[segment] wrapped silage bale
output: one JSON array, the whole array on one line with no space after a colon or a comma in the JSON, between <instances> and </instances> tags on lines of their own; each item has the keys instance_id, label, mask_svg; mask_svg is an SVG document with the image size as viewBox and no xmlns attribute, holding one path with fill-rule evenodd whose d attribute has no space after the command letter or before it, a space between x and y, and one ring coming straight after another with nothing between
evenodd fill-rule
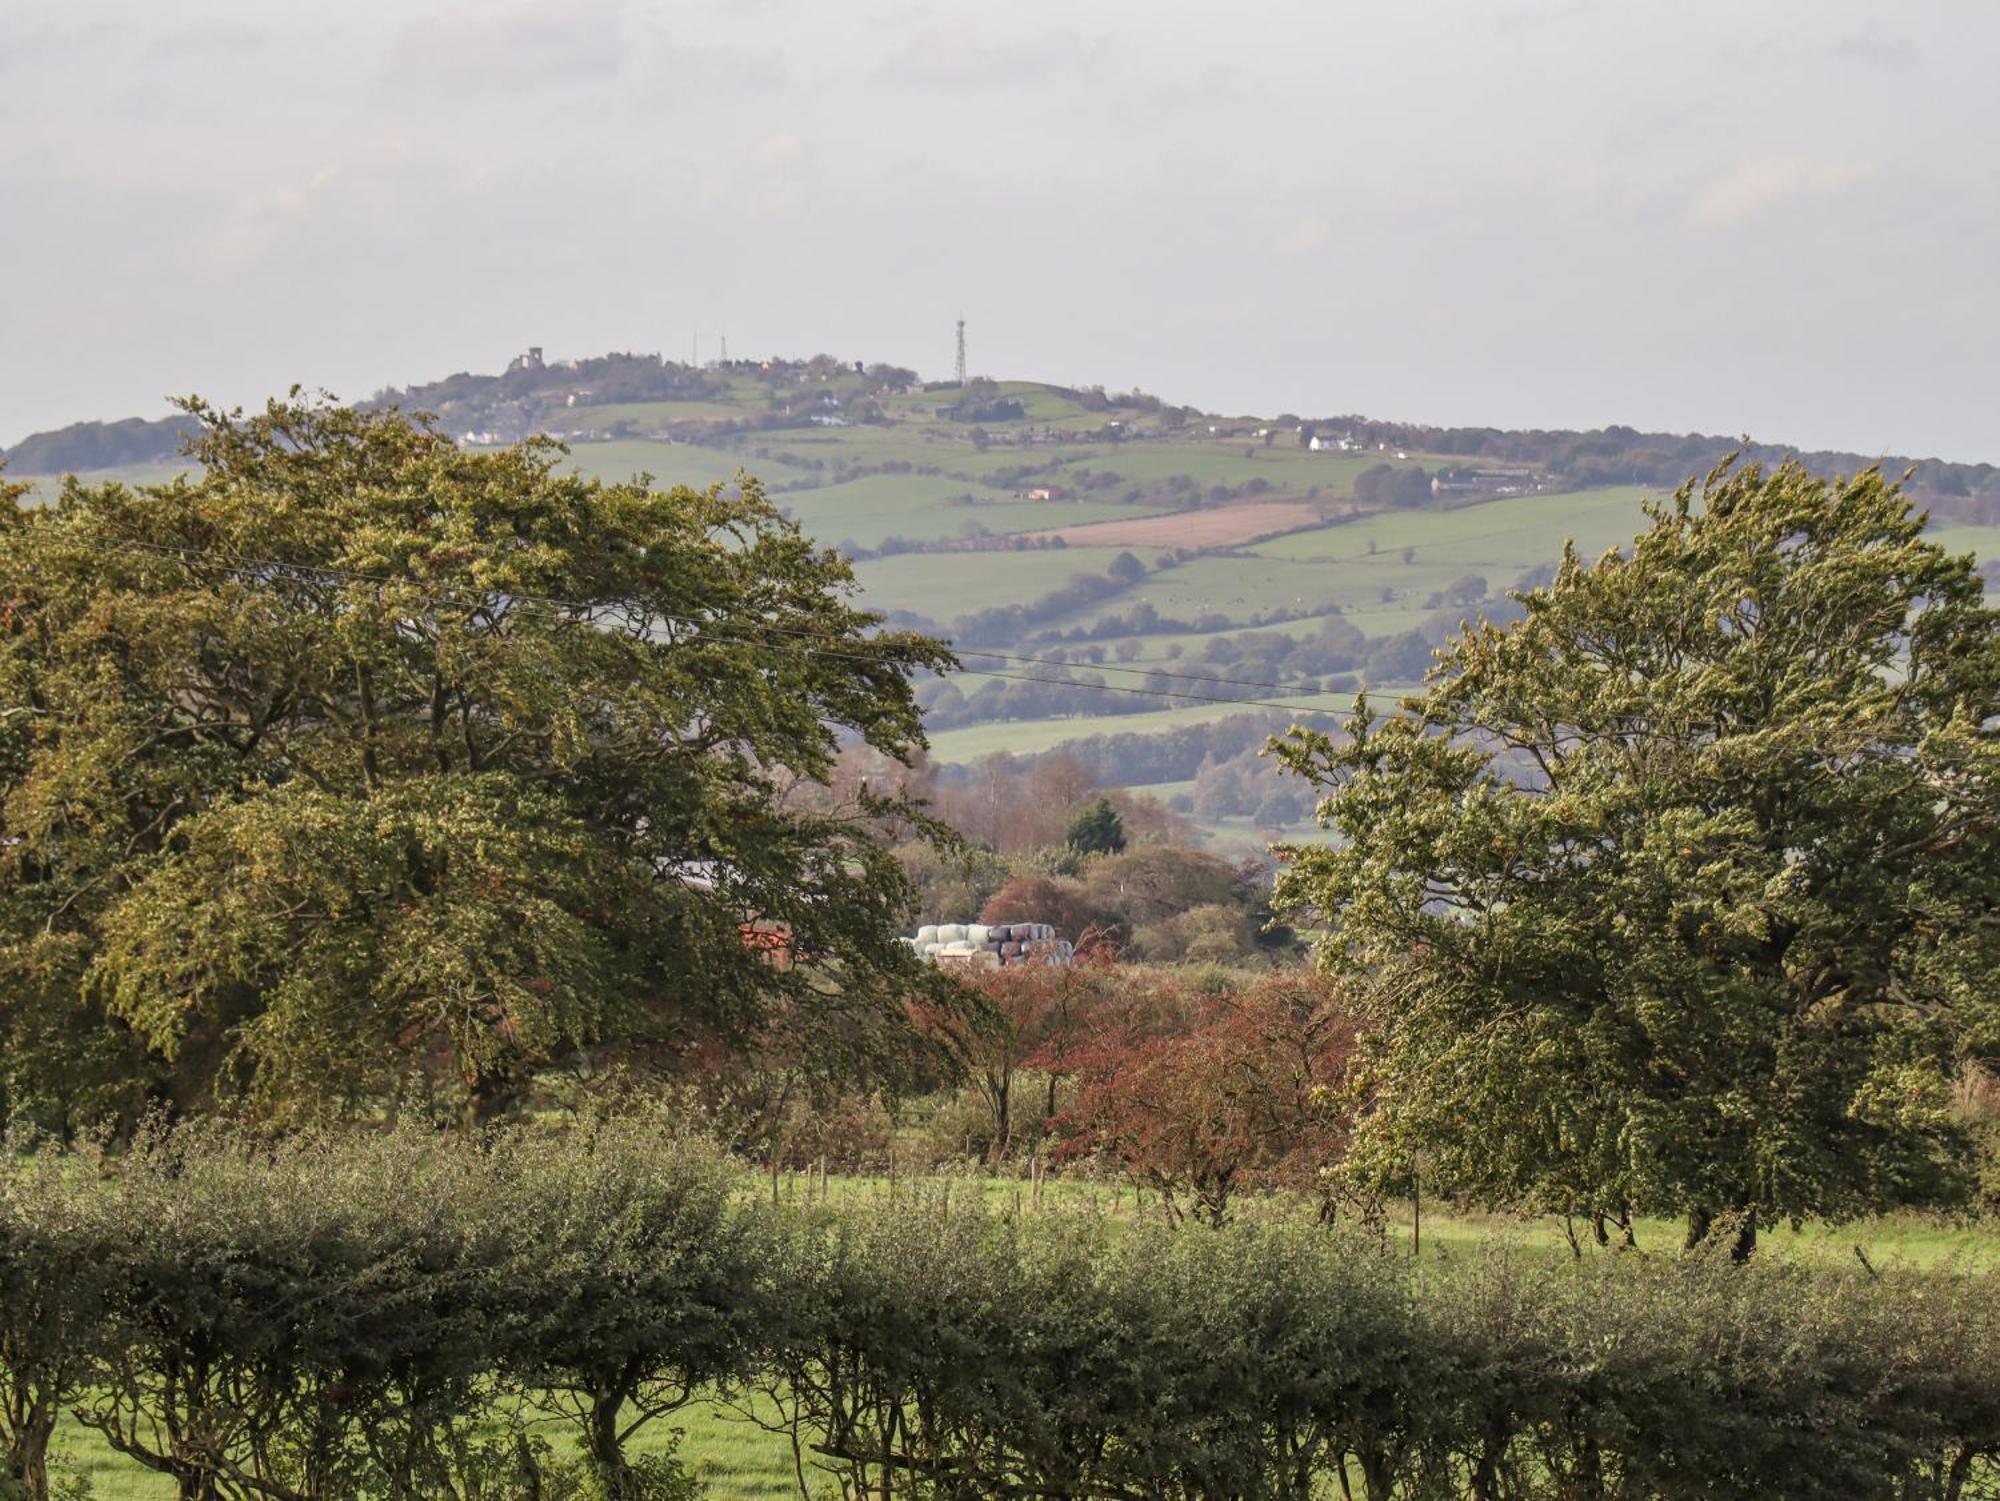
<instances>
[{"instance_id":1,"label":"wrapped silage bale","mask_svg":"<svg viewBox=\"0 0 2000 1501\"><path fill-rule=\"evenodd\" d=\"M918 928L914 940L919 947L929 944L933 944L939 941L939 931L936 924L928 924Z\"/></svg>"},{"instance_id":2,"label":"wrapped silage bale","mask_svg":"<svg viewBox=\"0 0 2000 1501\"><path fill-rule=\"evenodd\" d=\"M938 933L939 941L948 945L965 941L966 931L965 926L961 924L944 924L939 926Z\"/></svg>"},{"instance_id":3,"label":"wrapped silage bale","mask_svg":"<svg viewBox=\"0 0 2000 1501\"><path fill-rule=\"evenodd\" d=\"M1003 943L1012 940L1014 936L1013 925L1007 924L994 924L989 927L989 938Z\"/></svg>"},{"instance_id":4,"label":"wrapped silage bale","mask_svg":"<svg viewBox=\"0 0 2000 1501\"><path fill-rule=\"evenodd\" d=\"M966 926L965 933L966 941L976 946L982 947L988 942L990 934L989 926L984 924L972 924Z\"/></svg>"}]
</instances>

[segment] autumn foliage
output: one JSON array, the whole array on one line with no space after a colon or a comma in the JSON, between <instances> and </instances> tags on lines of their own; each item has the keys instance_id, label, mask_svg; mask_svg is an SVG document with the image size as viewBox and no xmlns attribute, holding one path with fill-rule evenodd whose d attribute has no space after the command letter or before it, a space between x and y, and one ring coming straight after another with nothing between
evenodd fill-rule
<instances>
[{"instance_id":1,"label":"autumn foliage","mask_svg":"<svg viewBox=\"0 0 2000 1501\"><path fill-rule=\"evenodd\" d=\"M1306 1192L1330 1218L1335 1198L1335 1170L1345 1148L1350 1120L1346 1087L1355 1044L1355 1023L1336 990L1306 970L1275 973L1243 991L1200 992L1166 974L1151 986L1127 986L1116 1015L1101 1015L1089 1041L1067 1057L1079 1083L1075 1101L1059 1122L1067 1158L1108 1158L1135 1180L1159 1192L1170 1213L1221 1223L1235 1194L1249 1189L1286 1188Z\"/></svg>"}]
</instances>

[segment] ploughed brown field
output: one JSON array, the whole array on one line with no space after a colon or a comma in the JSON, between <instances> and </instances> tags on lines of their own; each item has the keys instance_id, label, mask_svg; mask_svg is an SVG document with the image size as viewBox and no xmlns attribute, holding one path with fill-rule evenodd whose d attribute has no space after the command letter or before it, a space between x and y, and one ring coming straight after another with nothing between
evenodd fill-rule
<instances>
[{"instance_id":1,"label":"ploughed brown field","mask_svg":"<svg viewBox=\"0 0 2000 1501\"><path fill-rule=\"evenodd\" d=\"M1355 514L1357 509L1351 503L1317 504L1289 501L1258 501L1144 517L1091 523L1025 534L1036 538L1061 537L1068 546L1133 546L1211 548L1246 544Z\"/></svg>"}]
</instances>

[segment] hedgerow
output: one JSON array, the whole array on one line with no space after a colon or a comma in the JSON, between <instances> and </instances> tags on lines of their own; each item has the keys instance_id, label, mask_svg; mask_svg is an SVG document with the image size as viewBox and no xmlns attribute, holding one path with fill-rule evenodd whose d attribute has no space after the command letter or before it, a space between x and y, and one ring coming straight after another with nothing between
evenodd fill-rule
<instances>
[{"instance_id":1,"label":"hedgerow","mask_svg":"<svg viewBox=\"0 0 2000 1501\"><path fill-rule=\"evenodd\" d=\"M708 1144L642 1118L469 1139L402 1131L267 1141L215 1126L154 1133L119 1155L14 1156L0 1172L0 1494L49 1495L49 1440L65 1412L193 1500L682 1498L698 1485L672 1458L628 1453L637 1431L691 1401L721 1398L791 1437L805 1494L935 1501L945 1498L1468 1498L1967 1498L2000 1494L2000 1282L1989 1272L1813 1269L1780 1260L1609 1252L1576 1260L1511 1249L1419 1259L1275 1207L1246 1209L1225 1225L1126 1221L1075 1209L1018 1215L921 1183L843 1205L775 1206Z\"/></svg>"}]
</instances>

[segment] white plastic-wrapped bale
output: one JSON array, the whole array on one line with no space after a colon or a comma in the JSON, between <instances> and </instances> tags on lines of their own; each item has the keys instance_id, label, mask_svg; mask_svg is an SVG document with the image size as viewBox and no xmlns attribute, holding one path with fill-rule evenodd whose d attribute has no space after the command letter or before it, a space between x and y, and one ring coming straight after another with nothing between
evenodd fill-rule
<instances>
[{"instance_id":1,"label":"white plastic-wrapped bale","mask_svg":"<svg viewBox=\"0 0 2000 1501\"><path fill-rule=\"evenodd\" d=\"M928 924L918 928L915 937L915 941L919 946L939 942L938 927L934 924Z\"/></svg>"}]
</instances>

